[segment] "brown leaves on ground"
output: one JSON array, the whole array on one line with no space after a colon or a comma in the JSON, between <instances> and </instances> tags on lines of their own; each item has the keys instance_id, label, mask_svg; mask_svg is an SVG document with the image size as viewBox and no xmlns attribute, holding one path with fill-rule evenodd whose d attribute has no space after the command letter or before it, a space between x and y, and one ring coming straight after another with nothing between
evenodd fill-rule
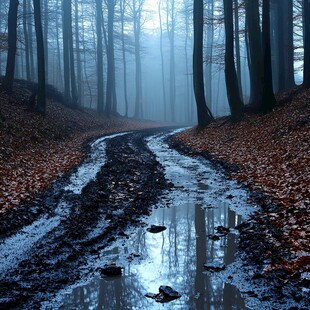
<instances>
[{"instance_id":1,"label":"brown leaves on ground","mask_svg":"<svg viewBox=\"0 0 310 310\"><path fill-rule=\"evenodd\" d=\"M198 134L194 129L178 134L177 139L196 151L207 152L217 159L237 165L240 169L231 173L231 177L249 186L252 190L266 194L278 205L278 212L267 213L268 222L275 228L282 231L279 236L270 235L275 246L282 247L289 247L291 253L295 254L295 259L287 262L285 266L292 272L292 268L301 268L309 271L309 260L303 257L310 255L309 241L310 235L310 148L309 144L310 122L310 91L302 91L293 96L293 100L280 106L267 115L248 115L241 123L221 126L222 119L217 121ZM273 268L280 267L273 264Z\"/></svg>"},{"instance_id":2,"label":"brown leaves on ground","mask_svg":"<svg viewBox=\"0 0 310 310\"><path fill-rule=\"evenodd\" d=\"M160 125L152 122L138 122L119 117L106 118L99 116L92 110L73 110L55 102L48 102L47 112L45 117L28 109L27 102L30 95L26 89L17 89L15 94L10 96L4 93L0 93L0 212L4 212L9 209L35 197L39 193L43 191L62 174L81 162L84 156L84 147L89 140L104 134L159 126Z\"/></svg>"}]
</instances>

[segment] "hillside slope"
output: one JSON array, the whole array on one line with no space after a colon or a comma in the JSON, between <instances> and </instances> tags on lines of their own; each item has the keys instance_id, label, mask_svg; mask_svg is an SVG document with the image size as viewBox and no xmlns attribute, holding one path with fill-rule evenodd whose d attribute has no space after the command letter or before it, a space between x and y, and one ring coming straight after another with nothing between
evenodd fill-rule
<instances>
[{"instance_id":1,"label":"hillside slope","mask_svg":"<svg viewBox=\"0 0 310 310\"><path fill-rule=\"evenodd\" d=\"M27 105L30 94L26 88L19 86L11 96L0 92L0 213L13 208L31 199L51 185L53 181L82 160L84 155L84 148L91 139L109 133L163 126L163 124L152 122L140 122L118 117L107 118L102 116L98 116L94 111L88 109L84 110L74 110L49 99L45 117L30 110Z\"/></svg>"}]
</instances>

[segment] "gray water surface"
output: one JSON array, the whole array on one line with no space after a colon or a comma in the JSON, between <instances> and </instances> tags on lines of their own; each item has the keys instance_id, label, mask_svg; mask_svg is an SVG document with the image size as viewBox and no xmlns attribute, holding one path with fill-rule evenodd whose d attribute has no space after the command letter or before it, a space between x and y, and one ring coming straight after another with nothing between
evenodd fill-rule
<instances>
[{"instance_id":1,"label":"gray water surface","mask_svg":"<svg viewBox=\"0 0 310 310\"><path fill-rule=\"evenodd\" d=\"M147 142L150 148L165 168L166 178L175 185L171 190L166 192L154 208L151 216L145 219L146 226L128 231L129 238L118 241L109 248L102 251L97 258L93 258L98 266L113 262L124 267L123 276L115 278L101 278L99 275L86 280L60 293L48 307L60 305L62 309L242 309L248 309L239 291L232 283L232 272L239 268L234 262L238 232L233 228L239 224L253 212L253 208L247 203L248 195L237 183L226 179L222 173L215 170L209 162L203 159L190 158L168 148L165 141L167 134L150 137ZM147 292L158 293L158 288L162 285L169 285L179 292L183 297L168 303L161 304L144 296ZM217 262L226 265L226 270L218 272L212 272L204 270L204 263ZM214 241L209 237L215 234L218 226L230 227L230 233ZM166 230L157 234L148 233L146 228L152 224L167 226Z\"/></svg>"}]
</instances>

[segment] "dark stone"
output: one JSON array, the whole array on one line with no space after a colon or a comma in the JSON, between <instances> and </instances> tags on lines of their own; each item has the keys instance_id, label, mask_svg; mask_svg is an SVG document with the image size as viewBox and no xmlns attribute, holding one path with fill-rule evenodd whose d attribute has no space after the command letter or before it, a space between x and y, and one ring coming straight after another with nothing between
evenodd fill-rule
<instances>
[{"instance_id":1,"label":"dark stone","mask_svg":"<svg viewBox=\"0 0 310 310\"><path fill-rule=\"evenodd\" d=\"M222 271L226 268L225 264L219 262L213 261L214 262L205 263L204 266L205 269L212 272L217 272Z\"/></svg>"},{"instance_id":2,"label":"dark stone","mask_svg":"<svg viewBox=\"0 0 310 310\"><path fill-rule=\"evenodd\" d=\"M180 298L181 296L180 294L169 286L160 286L159 288L159 292L166 298L177 299L175 298Z\"/></svg>"},{"instance_id":3,"label":"dark stone","mask_svg":"<svg viewBox=\"0 0 310 310\"><path fill-rule=\"evenodd\" d=\"M219 226L217 227L216 228L217 232L221 234L224 234L225 235L229 233L230 229L223 226Z\"/></svg>"},{"instance_id":4,"label":"dark stone","mask_svg":"<svg viewBox=\"0 0 310 310\"><path fill-rule=\"evenodd\" d=\"M157 294L151 293L146 293L144 296L148 298L150 298L155 299L157 296Z\"/></svg>"},{"instance_id":5,"label":"dark stone","mask_svg":"<svg viewBox=\"0 0 310 310\"><path fill-rule=\"evenodd\" d=\"M216 235L208 235L209 239L214 240L212 241L216 241L220 240L220 236Z\"/></svg>"},{"instance_id":6,"label":"dark stone","mask_svg":"<svg viewBox=\"0 0 310 310\"><path fill-rule=\"evenodd\" d=\"M100 268L96 269L102 274L100 275L109 276L120 276L122 273L122 269L124 268L114 265L105 265L104 268Z\"/></svg>"},{"instance_id":7,"label":"dark stone","mask_svg":"<svg viewBox=\"0 0 310 310\"><path fill-rule=\"evenodd\" d=\"M157 294L149 293L145 294L145 297L155 299L156 302L163 303L169 302L176 299L181 297L181 295L176 291L169 286L160 286L159 289L159 293Z\"/></svg>"},{"instance_id":8,"label":"dark stone","mask_svg":"<svg viewBox=\"0 0 310 310\"><path fill-rule=\"evenodd\" d=\"M151 233L158 233L163 231L166 230L166 227L164 226L151 225L151 227L146 229L148 230L147 231Z\"/></svg>"}]
</instances>

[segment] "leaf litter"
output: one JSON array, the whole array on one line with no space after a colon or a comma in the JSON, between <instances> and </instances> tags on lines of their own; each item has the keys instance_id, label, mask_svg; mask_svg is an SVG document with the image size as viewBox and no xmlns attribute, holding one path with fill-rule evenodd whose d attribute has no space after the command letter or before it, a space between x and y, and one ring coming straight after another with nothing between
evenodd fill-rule
<instances>
[{"instance_id":1,"label":"leaf litter","mask_svg":"<svg viewBox=\"0 0 310 310\"><path fill-rule=\"evenodd\" d=\"M278 289L282 290L285 284L297 285L300 291L309 293L310 285L310 209L310 134L310 92L298 89L292 93L288 93L278 97L279 106L267 115L255 115L247 114L240 123L229 124L222 119L218 120L199 133L193 128L177 134L172 143L180 143L185 150L195 155L201 155L222 166L226 171L228 176L247 186L253 192L252 201L261 207L253 216L251 220L241 225L240 246L254 263L261 267L260 274L268 279L276 279ZM294 293L294 299L302 298Z\"/></svg>"}]
</instances>

